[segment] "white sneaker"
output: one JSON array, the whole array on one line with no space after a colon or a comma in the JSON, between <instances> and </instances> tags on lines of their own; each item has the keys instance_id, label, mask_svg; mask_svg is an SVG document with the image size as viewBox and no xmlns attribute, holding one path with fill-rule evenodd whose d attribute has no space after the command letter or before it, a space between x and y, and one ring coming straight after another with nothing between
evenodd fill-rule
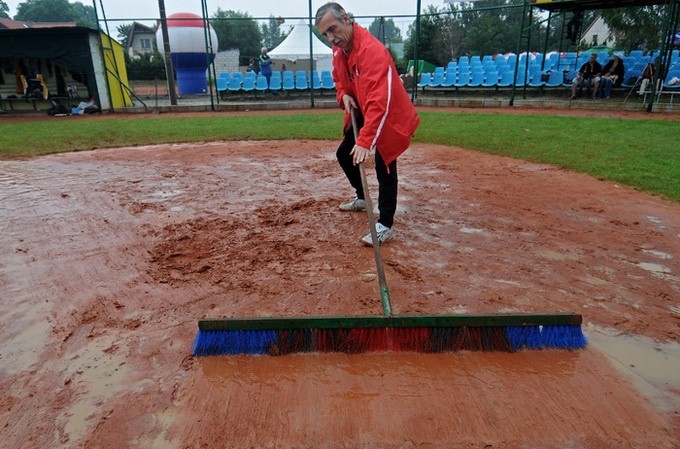
<instances>
[{"instance_id":1,"label":"white sneaker","mask_svg":"<svg viewBox=\"0 0 680 449\"><path fill-rule=\"evenodd\" d=\"M340 204L338 209L345 211L366 211L366 205L365 200L357 198L351 202Z\"/></svg>"},{"instance_id":2,"label":"white sneaker","mask_svg":"<svg viewBox=\"0 0 680 449\"><path fill-rule=\"evenodd\" d=\"M376 223L376 231L379 244L381 245L388 241L388 240L392 239L393 235L391 229L385 226L380 223ZM370 232L368 235L364 236L361 240L362 243L367 246L373 246L372 237Z\"/></svg>"}]
</instances>

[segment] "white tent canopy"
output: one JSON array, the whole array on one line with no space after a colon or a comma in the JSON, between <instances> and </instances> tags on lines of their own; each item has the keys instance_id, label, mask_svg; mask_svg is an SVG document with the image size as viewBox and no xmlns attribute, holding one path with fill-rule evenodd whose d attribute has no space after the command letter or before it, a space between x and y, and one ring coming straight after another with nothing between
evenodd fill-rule
<instances>
[{"instance_id":1,"label":"white tent canopy","mask_svg":"<svg viewBox=\"0 0 680 449\"><path fill-rule=\"evenodd\" d=\"M294 27L286 38L275 48L267 53L273 59L284 59L294 61L301 59L309 60L310 53L309 42L309 23L302 22L294 26ZM316 63L316 71L332 70L332 50L321 41L316 35L312 34L312 40L313 56Z\"/></svg>"}]
</instances>

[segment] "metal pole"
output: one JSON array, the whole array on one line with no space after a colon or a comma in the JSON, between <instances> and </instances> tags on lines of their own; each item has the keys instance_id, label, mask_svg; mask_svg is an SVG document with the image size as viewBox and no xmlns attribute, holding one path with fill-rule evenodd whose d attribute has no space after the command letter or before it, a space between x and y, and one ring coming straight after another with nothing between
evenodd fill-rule
<instances>
[{"instance_id":1,"label":"metal pole","mask_svg":"<svg viewBox=\"0 0 680 449\"><path fill-rule=\"evenodd\" d=\"M417 8L415 29L414 56L414 64L413 68L414 72L413 76L412 95L412 102L415 103L417 89L418 79L418 59L419 55L418 49L419 45L420 23L421 0L417 0Z\"/></svg>"},{"instance_id":2,"label":"metal pole","mask_svg":"<svg viewBox=\"0 0 680 449\"><path fill-rule=\"evenodd\" d=\"M520 32L518 37L517 46L517 56L515 66L513 83L510 102L510 106L514 105L515 96L516 92L516 82L519 69L519 61L520 57L521 43L524 32L524 24L526 13L527 4L526 0L523 3L521 23L520 28Z\"/></svg>"},{"instance_id":3,"label":"metal pole","mask_svg":"<svg viewBox=\"0 0 680 449\"><path fill-rule=\"evenodd\" d=\"M167 26L167 21L165 9L164 0L158 0L163 42L167 82L170 101L171 105L177 105L177 98L175 90L174 75L174 69L171 57L168 29Z\"/></svg>"},{"instance_id":4,"label":"metal pole","mask_svg":"<svg viewBox=\"0 0 680 449\"><path fill-rule=\"evenodd\" d=\"M533 27L533 6L531 6L529 10L529 25L527 39L526 59L523 92L523 99L526 99L530 61L531 34Z\"/></svg>"},{"instance_id":5,"label":"metal pole","mask_svg":"<svg viewBox=\"0 0 680 449\"><path fill-rule=\"evenodd\" d=\"M647 112L652 112L653 109L654 99L657 90L656 86L659 82L663 83L664 79L664 70L666 67L666 59L666 54L667 46L672 45L674 37L674 30L672 29L676 18L675 0L671 0L668 6L668 12L664 27L663 28L661 52L656 65L656 74L655 78L651 84L651 94L649 103L647 107Z\"/></svg>"},{"instance_id":6,"label":"metal pole","mask_svg":"<svg viewBox=\"0 0 680 449\"><path fill-rule=\"evenodd\" d=\"M558 51L560 52L560 57L562 57L562 44L564 41L564 29L567 23L567 14L563 11L559 11L562 16L562 28L560 31L560 42ZM569 49L569 47L566 48Z\"/></svg>"},{"instance_id":7,"label":"metal pole","mask_svg":"<svg viewBox=\"0 0 680 449\"><path fill-rule=\"evenodd\" d=\"M542 73L545 69L546 55L548 47L548 43L550 35L550 28L552 16L552 10L550 10L548 16L546 27L546 35L543 50L543 57L541 67L541 68Z\"/></svg>"},{"instance_id":8,"label":"metal pole","mask_svg":"<svg viewBox=\"0 0 680 449\"><path fill-rule=\"evenodd\" d=\"M384 46L386 43L385 22L385 18L384 17L380 17L379 22L379 26L378 37L381 42L382 42Z\"/></svg>"},{"instance_id":9,"label":"metal pole","mask_svg":"<svg viewBox=\"0 0 680 449\"><path fill-rule=\"evenodd\" d=\"M311 107L314 108L315 107L314 98L314 85L313 72L314 68L313 49L313 36L312 7L312 0L309 0L308 4L309 14L309 44L310 66L310 73L309 71L310 79L310 93Z\"/></svg>"},{"instance_id":10,"label":"metal pole","mask_svg":"<svg viewBox=\"0 0 680 449\"><path fill-rule=\"evenodd\" d=\"M212 82L207 83L210 96L211 110L215 112L215 107L213 93L213 85L216 81L216 77L214 65L214 60L211 62L211 56L213 53L212 41L210 33L210 25L208 19L207 4L206 0L201 0L204 35L206 54L206 60L208 69L208 73L210 76L210 69L212 66L212 78Z\"/></svg>"}]
</instances>

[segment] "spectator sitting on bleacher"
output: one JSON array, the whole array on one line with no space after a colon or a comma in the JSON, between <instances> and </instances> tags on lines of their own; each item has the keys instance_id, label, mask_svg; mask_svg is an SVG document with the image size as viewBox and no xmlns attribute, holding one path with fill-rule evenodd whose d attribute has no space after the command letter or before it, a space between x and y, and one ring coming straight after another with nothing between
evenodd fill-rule
<instances>
[{"instance_id":1,"label":"spectator sitting on bleacher","mask_svg":"<svg viewBox=\"0 0 680 449\"><path fill-rule=\"evenodd\" d=\"M622 83L625 72L623 61L621 59L619 55L614 55L614 57L606 64L602 70L602 75L599 88L597 94L597 97L610 99L612 87L619 87Z\"/></svg>"},{"instance_id":2,"label":"spectator sitting on bleacher","mask_svg":"<svg viewBox=\"0 0 680 449\"><path fill-rule=\"evenodd\" d=\"M572 93L571 100L575 99L577 94L577 88L581 92L582 88L585 87L588 95L592 95L594 99L598 89L602 70L602 66L597 61L597 56L595 53L591 53L589 61L584 64L580 69L579 72L572 82Z\"/></svg>"}]
</instances>

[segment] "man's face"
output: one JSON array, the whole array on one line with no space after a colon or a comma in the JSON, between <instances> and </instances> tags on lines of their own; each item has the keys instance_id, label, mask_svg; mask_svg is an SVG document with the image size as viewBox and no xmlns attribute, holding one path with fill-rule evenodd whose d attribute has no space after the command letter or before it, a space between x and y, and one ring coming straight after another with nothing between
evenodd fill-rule
<instances>
[{"instance_id":1,"label":"man's face","mask_svg":"<svg viewBox=\"0 0 680 449\"><path fill-rule=\"evenodd\" d=\"M593 53L591 53L590 57L590 61L591 63L596 61L597 59L597 55Z\"/></svg>"},{"instance_id":2,"label":"man's face","mask_svg":"<svg viewBox=\"0 0 680 449\"><path fill-rule=\"evenodd\" d=\"M318 23L317 27L322 35L331 43L335 46L339 47L346 51L351 51L353 39L353 28L351 23L347 14L345 14L342 20L338 19L329 10Z\"/></svg>"}]
</instances>

